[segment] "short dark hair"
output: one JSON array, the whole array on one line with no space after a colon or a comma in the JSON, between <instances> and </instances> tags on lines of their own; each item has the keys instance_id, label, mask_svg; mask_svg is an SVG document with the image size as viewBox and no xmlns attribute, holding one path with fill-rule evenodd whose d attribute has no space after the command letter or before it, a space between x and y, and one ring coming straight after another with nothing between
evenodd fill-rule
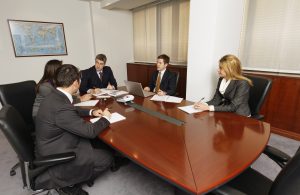
<instances>
[{"instance_id":1,"label":"short dark hair","mask_svg":"<svg viewBox=\"0 0 300 195\"><path fill-rule=\"evenodd\" d=\"M163 59L164 63L167 64L165 63L169 64L170 60L169 56L165 55L167 54L163 54L161 55L160 55L156 58L159 59Z\"/></svg>"},{"instance_id":2,"label":"short dark hair","mask_svg":"<svg viewBox=\"0 0 300 195\"><path fill-rule=\"evenodd\" d=\"M96 62L97 59L103 61L105 65L107 60L107 59L106 55L102 54L98 54L95 59Z\"/></svg>"},{"instance_id":3,"label":"short dark hair","mask_svg":"<svg viewBox=\"0 0 300 195\"><path fill-rule=\"evenodd\" d=\"M56 86L59 87L68 87L72 85L75 80L79 81L80 77L80 74L78 68L71 64L64 64L58 68L56 72L56 78L55 76Z\"/></svg>"}]
</instances>

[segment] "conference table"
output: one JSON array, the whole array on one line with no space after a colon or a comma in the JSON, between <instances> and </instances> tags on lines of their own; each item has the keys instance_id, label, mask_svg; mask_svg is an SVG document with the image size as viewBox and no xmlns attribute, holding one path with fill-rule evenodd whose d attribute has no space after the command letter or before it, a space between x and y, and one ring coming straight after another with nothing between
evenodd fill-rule
<instances>
[{"instance_id":1,"label":"conference table","mask_svg":"<svg viewBox=\"0 0 300 195\"><path fill-rule=\"evenodd\" d=\"M193 114L188 114L177 108L179 106L184 106L194 104L184 100L179 104L173 103L151 101L150 98L142 98L136 96L134 100L135 104L182 122L181 124L175 124L141 111L131 106L116 102L112 97L106 100L100 99L96 106L102 108L108 107L113 112L117 112L126 117L126 119L112 124L98 136L100 139L136 163L167 181L188 194L204 194L229 181L240 174L252 164L259 156L262 152L269 139L270 133L270 125L264 122L226 112L210 112L206 111Z\"/></svg>"}]
</instances>

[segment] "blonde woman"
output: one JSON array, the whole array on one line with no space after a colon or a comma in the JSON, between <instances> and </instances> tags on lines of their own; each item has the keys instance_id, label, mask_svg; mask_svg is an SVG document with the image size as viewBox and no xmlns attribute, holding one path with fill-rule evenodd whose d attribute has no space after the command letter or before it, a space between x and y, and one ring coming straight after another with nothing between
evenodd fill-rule
<instances>
[{"instance_id":1,"label":"blonde woman","mask_svg":"<svg viewBox=\"0 0 300 195\"><path fill-rule=\"evenodd\" d=\"M250 86L252 86L252 81L246 77L242 76L242 72L240 60L236 56L228 54L222 57L219 61L219 66L218 73L220 77L218 83L216 91L214 95L213 99L205 103L199 101L193 106L197 109L213 111L234 112L240 115L246 116L250 117L251 115L250 109L248 103Z\"/></svg>"}]
</instances>

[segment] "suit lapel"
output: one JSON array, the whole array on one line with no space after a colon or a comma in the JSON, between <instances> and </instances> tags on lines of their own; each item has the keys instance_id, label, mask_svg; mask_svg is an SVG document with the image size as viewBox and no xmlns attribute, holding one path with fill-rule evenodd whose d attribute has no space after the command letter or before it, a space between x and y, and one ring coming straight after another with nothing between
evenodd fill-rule
<instances>
[{"instance_id":1,"label":"suit lapel","mask_svg":"<svg viewBox=\"0 0 300 195\"><path fill-rule=\"evenodd\" d=\"M231 91L235 88L237 81L238 80L231 80L229 85L227 87L224 94L224 97L228 96Z\"/></svg>"},{"instance_id":2,"label":"suit lapel","mask_svg":"<svg viewBox=\"0 0 300 195\"><path fill-rule=\"evenodd\" d=\"M161 83L165 83L164 82L167 78L169 73L168 70L166 70L161 80Z\"/></svg>"}]
</instances>

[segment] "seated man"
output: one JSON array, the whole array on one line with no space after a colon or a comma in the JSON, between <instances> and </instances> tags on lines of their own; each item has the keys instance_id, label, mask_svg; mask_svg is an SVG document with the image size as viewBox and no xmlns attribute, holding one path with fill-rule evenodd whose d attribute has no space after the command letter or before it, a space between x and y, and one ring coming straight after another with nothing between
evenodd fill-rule
<instances>
[{"instance_id":1,"label":"seated man","mask_svg":"<svg viewBox=\"0 0 300 195\"><path fill-rule=\"evenodd\" d=\"M100 92L100 88L115 89L117 89L117 83L115 79L112 71L110 67L109 66L105 66L107 59L105 55L103 54L98 54L95 59L95 65L91 67L88 69L82 71L81 76L80 94L93 93L95 93Z\"/></svg>"},{"instance_id":2,"label":"seated man","mask_svg":"<svg viewBox=\"0 0 300 195\"><path fill-rule=\"evenodd\" d=\"M36 185L45 189L57 188L60 195L72 194L73 195L89 195L86 191L82 190L79 183L94 179L102 172L112 165L113 158L111 153L103 149L96 149L92 147L90 139L97 137L99 133L108 127L110 123L108 119L112 116L107 108L103 111L100 109L90 110L86 110L72 105L72 95L78 90L80 83L80 74L77 68L72 65L63 65L58 68L55 78L57 89L47 96L41 104L36 119L36 156L40 157L53 154L69 152L75 152L77 157L73 161L49 168L47 172L36 178ZM81 116L87 116L90 115L99 117L102 116L97 122L91 123L84 120Z\"/></svg>"},{"instance_id":3,"label":"seated man","mask_svg":"<svg viewBox=\"0 0 300 195\"><path fill-rule=\"evenodd\" d=\"M170 59L167 55L163 54L157 57L157 70L153 73L149 84L150 85L144 88L145 91L152 91L159 95L175 95L176 91L176 74L166 69L168 64L169 64Z\"/></svg>"}]
</instances>

